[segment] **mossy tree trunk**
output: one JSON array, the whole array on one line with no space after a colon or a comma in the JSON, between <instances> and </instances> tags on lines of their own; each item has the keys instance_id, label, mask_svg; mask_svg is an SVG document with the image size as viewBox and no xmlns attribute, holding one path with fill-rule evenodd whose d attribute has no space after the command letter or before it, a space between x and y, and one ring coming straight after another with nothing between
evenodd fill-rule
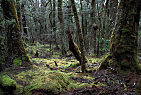
<instances>
[{"instance_id":1,"label":"mossy tree trunk","mask_svg":"<svg viewBox=\"0 0 141 95\"><path fill-rule=\"evenodd\" d=\"M76 6L75 3L75 1L73 0L71 0L72 9L74 14L75 21L77 29L77 31L79 35L78 35L80 43L80 47L81 55L82 57L80 63L81 61L81 68L82 72L86 72L86 69L85 64L87 61L85 55L84 41L82 30L81 28L79 19Z\"/></svg>"},{"instance_id":2,"label":"mossy tree trunk","mask_svg":"<svg viewBox=\"0 0 141 95\"><path fill-rule=\"evenodd\" d=\"M53 16L52 11L50 11L49 15L49 19L52 29L53 27L53 23L52 25L53 21L52 23ZM52 47L53 49L52 45L52 42L50 40L50 51L53 55ZM50 9L53 10L52 7L53 3L52 5L52 0L49 0L50 4ZM51 36L53 33L53 31L51 31ZM52 35L51 38L52 40Z\"/></svg>"},{"instance_id":3,"label":"mossy tree trunk","mask_svg":"<svg viewBox=\"0 0 141 95\"><path fill-rule=\"evenodd\" d=\"M23 61L30 62L30 58L28 57L24 47L23 45L23 41L20 33L20 28L17 15L16 10L14 3L14 0L2 0L1 4L3 9L3 11L5 18L9 23L8 24L7 40L8 55L9 59L9 61L12 63L15 58L18 58Z\"/></svg>"},{"instance_id":4,"label":"mossy tree trunk","mask_svg":"<svg viewBox=\"0 0 141 95\"><path fill-rule=\"evenodd\" d=\"M21 21L22 23L21 18L21 5L19 0L16 0L17 5L16 3L17 14L19 22L20 27L21 29Z\"/></svg>"},{"instance_id":5,"label":"mossy tree trunk","mask_svg":"<svg viewBox=\"0 0 141 95\"><path fill-rule=\"evenodd\" d=\"M108 23L110 27L108 27L108 30L111 32L109 34L113 33L112 32L112 30L115 24L116 13L117 13L118 0L107 0L106 5L106 13L109 19L109 22Z\"/></svg>"},{"instance_id":6,"label":"mossy tree trunk","mask_svg":"<svg viewBox=\"0 0 141 95\"><path fill-rule=\"evenodd\" d=\"M58 0L58 16L60 23L61 37L61 49L62 55L66 54L65 46L64 41L64 27L65 29L64 24L63 12L62 7L62 0Z\"/></svg>"},{"instance_id":7,"label":"mossy tree trunk","mask_svg":"<svg viewBox=\"0 0 141 95\"><path fill-rule=\"evenodd\" d=\"M119 72L121 71L128 72L133 72L140 73L141 69L138 63L139 63L137 58L137 54L138 38L138 30L140 13L141 7L140 8L141 1L139 0L120 0L119 6L118 7L118 11L117 11L115 24L111 37L110 46L110 50L109 54L101 64L97 71L101 69L105 68L108 66L110 66Z\"/></svg>"}]
</instances>

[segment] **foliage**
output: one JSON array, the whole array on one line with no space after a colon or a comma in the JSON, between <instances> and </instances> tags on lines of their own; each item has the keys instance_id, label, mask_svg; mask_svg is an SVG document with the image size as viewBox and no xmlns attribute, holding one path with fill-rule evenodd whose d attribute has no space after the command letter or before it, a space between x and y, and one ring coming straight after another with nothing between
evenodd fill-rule
<instances>
[{"instance_id":1,"label":"foliage","mask_svg":"<svg viewBox=\"0 0 141 95\"><path fill-rule=\"evenodd\" d=\"M102 46L102 48L100 48L100 51L108 51L110 47L110 40L109 39L101 38L96 38ZM104 44L103 45L103 43L104 43Z\"/></svg>"}]
</instances>

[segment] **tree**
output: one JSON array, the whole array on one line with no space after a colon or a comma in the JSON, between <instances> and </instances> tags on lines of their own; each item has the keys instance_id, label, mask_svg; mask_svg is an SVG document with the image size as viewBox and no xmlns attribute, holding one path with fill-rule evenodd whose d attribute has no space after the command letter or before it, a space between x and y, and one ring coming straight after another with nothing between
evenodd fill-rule
<instances>
[{"instance_id":1,"label":"tree","mask_svg":"<svg viewBox=\"0 0 141 95\"><path fill-rule=\"evenodd\" d=\"M60 23L61 37L62 35L61 40L61 49L62 55L66 54L66 51L64 45L64 39L63 41L64 37L64 20L63 15L62 4L62 0L58 0L58 16Z\"/></svg>"},{"instance_id":2,"label":"tree","mask_svg":"<svg viewBox=\"0 0 141 95\"><path fill-rule=\"evenodd\" d=\"M139 63L137 58L137 54L138 38L138 31L139 21L141 6L140 8L141 1L139 0L133 1L135 0L120 0L120 2L118 8L118 12L117 10L115 25L111 36L110 43L110 51L108 55L97 70L97 71L103 69L103 68L107 68L107 66L111 66L113 68L117 71L120 72L125 71L123 72L128 72L132 71L133 72L140 73L141 69L138 63Z\"/></svg>"},{"instance_id":3,"label":"tree","mask_svg":"<svg viewBox=\"0 0 141 95\"><path fill-rule=\"evenodd\" d=\"M2 63L5 61L7 54L6 56L6 51L4 41L4 39L1 35L0 38L0 56L1 54L0 61L0 73L3 69Z\"/></svg>"},{"instance_id":4,"label":"tree","mask_svg":"<svg viewBox=\"0 0 141 95\"><path fill-rule=\"evenodd\" d=\"M27 28L27 22L25 14L25 8L24 10L26 2L24 2L26 1L22 2L21 6L22 12L22 21L23 33L24 34L26 38L25 38L28 42L27 38L28 36L28 32L26 26Z\"/></svg>"},{"instance_id":5,"label":"tree","mask_svg":"<svg viewBox=\"0 0 141 95\"><path fill-rule=\"evenodd\" d=\"M92 41L93 50L94 54L96 53L96 30L97 30L97 28L95 28L97 25L94 22L95 22L96 18L95 18L95 9L96 9L96 6L95 6L96 4L95 4L95 0L92 0L91 7L92 7L92 12L91 12L91 21L93 22L91 23L93 25L92 32L93 33L93 38L92 39L94 40ZM93 24L94 23L94 24Z\"/></svg>"},{"instance_id":6,"label":"tree","mask_svg":"<svg viewBox=\"0 0 141 95\"><path fill-rule=\"evenodd\" d=\"M77 29L79 39L80 43L80 47L81 55L82 56L81 59L80 64L81 62L81 68L82 72L86 72L86 68L85 64L87 61L85 55L84 41L82 30L81 28L79 19L76 6L75 3L75 1L73 0L71 0L72 9L74 14L74 17Z\"/></svg>"},{"instance_id":7,"label":"tree","mask_svg":"<svg viewBox=\"0 0 141 95\"><path fill-rule=\"evenodd\" d=\"M16 10L14 3L14 0L2 0L1 5L3 9L3 11L5 18L9 23L8 25L7 40L8 56L10 62L14 62L12 61L16 58L18 58L23 61L30 62L30 59L27 54L24 47L22 38L20 32L20 28L17 15Z\"/></svg>"},{"instance_id":8,"label":"tree","mask_svg":"<svg viewBox=\"0 0 141 95\"><path fill-rule=\"evenodd\" d=\"M56 5L55 7L56 3L55 5L56 0L53 0L53 19L54 17L53 22L53 30L55 33L55 37L54 35L55 40L56 48L57 46L56 33L56 23L55 19L56 15L55 16L56 10Z\"/></svg>"},{"instance_id":9,"label":"tree","mask_svg":"<svg viewBox=\"0 0 141 95\"><path fill-rule=\"evenodd\" d=\"M109 30L111 35L112 31L112 30L114 26L115 22L116 14L117 12L118 0L107 0L106 3L106 13L109 19L109 24L108 22L109 27L108 28L108 32Z\"/></svg>"}]
</instances>

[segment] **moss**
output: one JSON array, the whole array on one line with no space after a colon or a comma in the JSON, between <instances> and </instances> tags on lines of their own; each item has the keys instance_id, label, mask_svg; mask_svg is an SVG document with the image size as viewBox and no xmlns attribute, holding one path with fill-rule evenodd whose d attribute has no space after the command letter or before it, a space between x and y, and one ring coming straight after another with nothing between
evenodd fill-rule
<instances>
[{"instance_id":1,"label":"moss","mask_svg":"<svg viewBox=\"0 0 141 95\"><path fill-rule=\"evenodd\" d=\"M9 76L5 75L4 76L0 76L0 85L3 87L9 87L7 86L15 88L17 87L17 85L16 81L10 78Z\"/></svg>"},{"instance_id":2,"label":"moss","mask_svg":"<svg viewBox=\"0 0 141 95\"><path fill-rule=\"evenodd\" d=\"M124 35L131 32L130 31L128 28L127 28L122 28L122 32Z\"/></svg>"},{"instance_id":3,"label":"moss","mask_svg":"<svg viewBox=\"0 0 141 95\"><path fill-rule=\"evenodd\" d=\"M25 58L25 60L21 59L23 61L30 62L30 58L28 57L24 47L23 44L23 42L20 31L20 28L17 15L16 10L14 3L14 0L7 0L9 1L2 0L2 7L4 11L3 10L5 17L5 19L9 22L8 25L7 39L8 37L7 42L8 48L7 46L8 50L8 55L11 56L15 56L9 60L13 60L17 57L21 57L20 58L24 56Z\"/></svg>"},{"instance_id":4,"label":"moss","mask_svg":"<svg viewBox=\"0 0 141 95\"><path fill-rule=\"evenodd\" d=\"M71 65L70 68L74 68L77 64L75 63Z\"/></svg>"},{"instance_id":5,"label":"moss","mask_svg":"<svg viewBox=\"0 0 141 95\"><path fill-rule=\"evenodd\" d=\"M117 63L117 61L116 61L112 59L111 59L107 62L109 62L109 66L113 67L117 67L115 66Z\"/></svg>"},{"instance_id":6,"label":"moss","mask_svg":"<svg viewBox=\"0 0 141 95\"><path fill-rule=\"evenodd\" d=\"M52 95L56 94L60 94L63 91L68 91L72 89L73 88L82 88L86 86L90 86L89 87L93 85L94 84L83 83L75 82L69 78L73 77L77 77L78 76L75 72L75 74L71 72L69 73L64 73L59 71L55 71L45 70L36 69L36 71L30 71L32 70L25 72L20 73L16 76L18 77L18 81L21 80L25 83L26 83L30 84L24 88L25 94L27 95L31 95L33 91L42 91L46 93L50 93ZM92 80L94 79L89 77L91 76L85 76L86 79L90 79ZM32 78L29 81L29 79L31 76Z\"/></svg>"},{"instance_id":7,"label":"moss","mask_svg":"<svg viewBox=\"0 0 141 95\"><path fill-rule=\"evenodd\" d=\"M76 89L82 88L88 86L90 84L84 83L76 83L75 85ZM77 85L77 86L76 87L76 85Z\"/></svg>"},{"instance_id":8,"label":"moss","mask_svg":"<svg viewBox=\"0 0 141 95\"><path fill-rule=\"evenodd\" d=\"M62 91L68 90L69 88L70 86L71 88L70 84L71 80L70 82L69 76L68 76L64 73L56 71L49 71L41 72L40 70L40 75L36 78L33 79L30 83L30 85L25 88L26 94L27 94L33 90L43 90L47 92L52 92L50 93L56 94L60 93Z\"/></svg>"},{"instance_id":9,"label":"moss","mask_svg":"<svg viewBox=\"0 0 141 95\"><path fill-rule=\"evenodd\" d=\"M22 60L18 59L20 58L16 58L13 60L13 64L16 66L18 66L22 64Z\"/></svg>"}]
</instances>

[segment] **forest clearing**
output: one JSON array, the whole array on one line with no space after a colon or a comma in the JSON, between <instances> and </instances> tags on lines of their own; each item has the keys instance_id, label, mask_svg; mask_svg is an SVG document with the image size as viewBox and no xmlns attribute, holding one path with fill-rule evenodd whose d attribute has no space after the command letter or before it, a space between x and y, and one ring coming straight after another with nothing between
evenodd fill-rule
<instances>
[{"instance_id":1,"label":"forest clearing","mask_svg":"<svg viewBox=\"0 0 141 95\"><path fill-rule=\"evenodd\" d=\"M135 95L135 88L137 84L137 83L141 77L141 75L137 75L130 72L127 74L120 74L110 68L101 70L98 74L95 74L95 69L99 66L100 62L104 59L106 55L104 55L99 58L89 58L89 63L86 64L86 67L90 69L94 69L94 71L92 72L86 73L82 73L80 67L81 66L78 66L79 62L72 55L68 57L64 56L61 56L61 50L55 50L54 55L48 54L49 50L49 45L43 45L39 44L37 47L36 45L30 46L30 45L26 47L27 53L31 56L32 64L31 66L23 66L25 65L29 65L29 63L24 63L24 65L19 65L21 64L18 60L14 62L14 66L5 69L1 74L10 77L10 79L4 79L4 80L7 84L15 87L16 85L16 91L15 88L6 89L10 92L5 92L6 95L9 93L13 93L12 89L16 95L98 95L98 94L102 95L104 94L109 95L113 94L115 95L120 94L120 95L124 94L131 95ZM39 55L38 57L34 56L37 50L39 51ZM57 65L54 65L56 61ZM55 46L52 47L56 48Z\"/></svg>"},{"instance_id":2,"label":"forest clearing","mask_svg":"<svg viewBox=\"0 0 141 95\"><path fill-rule=\"evenodd\" d=\"M0 0L0 95L141 95L141 11L141 0Z\"/></svg>"}]
</instances>

